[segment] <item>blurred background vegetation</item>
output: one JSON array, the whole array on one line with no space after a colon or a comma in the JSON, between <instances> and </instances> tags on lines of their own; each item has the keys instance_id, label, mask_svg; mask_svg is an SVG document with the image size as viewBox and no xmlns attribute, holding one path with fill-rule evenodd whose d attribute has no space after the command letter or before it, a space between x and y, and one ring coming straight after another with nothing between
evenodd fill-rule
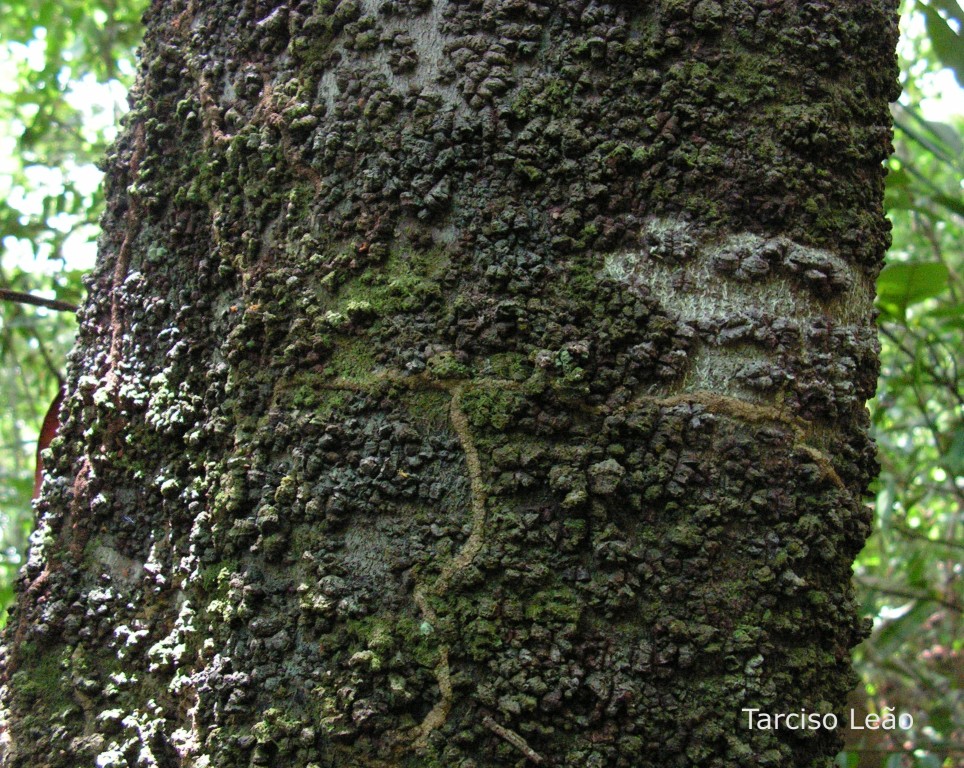
<instances>
[{"instance_id":1,"label":"blurred background vegetation","mask_svg":"<svg viewBox=\"0 0 964 768\"><path fill-rule=\"evenodd\" d=\"M964 327L964 90L964 13L957 0L903 0L900 48L904 94L893 108L896 152L889 162L886 203L894 228L894 246L878 282L882 365L879 394L870 407L883 470L875 488L876 532L854 566L865 615L873 617L873 634L854 654L863 682L850 702L858 713L908 712L915 720L909 730L851 732L836 763L843 768L964 767L964 700L960 688L964 666L961 511L964 493L964 400L960 386ZM76 304L84 296L83 273L92 267L103 200L97 163L115 136L135 69L134 51L141 33L140 17L147 0L0 0L0 291L26 293ZM0 389L8 407L0 413L0 609L8 603L33 525L31 499L37 432L59 384L76 327L72 313L0 300Z\"/></svg>"}]
</instances>

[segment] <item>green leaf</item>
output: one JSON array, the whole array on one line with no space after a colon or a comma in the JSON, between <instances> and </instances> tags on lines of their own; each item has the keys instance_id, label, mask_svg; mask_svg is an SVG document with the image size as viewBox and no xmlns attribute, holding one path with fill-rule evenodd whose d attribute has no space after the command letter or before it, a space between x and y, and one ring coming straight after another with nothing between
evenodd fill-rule
<instances>
[{"instance_id":1,"label":"green leaf","mask_svg":"<svg viewBox=\"0 0 964 768\"><path fill-rule=\"evenodd\" d=\"M964 144L956 128L950 124L942 122L924 120L923 122L927 129L935 136L958 157L964 152Z\"/></svg>"},{"instance_id":2,"label":"green leaf","mask_svg":"<svg viewBox=\"0 0 964 768\"><path fill-rule=\"evenodd\" d=\"M961 37L940 14L936 5L928 5L918 2L917 7L924 14L927 31L934 51L943 65L952 69L959 83L964 84L964 48Z\"/></svg>"},{"instance_id":3,"label":"green leaf","mask_svg":"<svg viewBox=\"0 0 964 768\"><path fill-rule=\"evenodd\" d=\"M964 200L954 198L944 194L935 194L934 200L958 215L964 216Z\"/></svg>"},{"instance_id":4,"label":"green leaf","mask_svg":"<svg viewBox=\"0 0 964 768\"><path fill-rule=\"evenodd\" d=\"M940 294L948 287L949 272L946 266L938 261L929 263L893 263L886 266L881 272L877 280L878 303L883 312L899 319L905 318L907 307Z\"/></svg>"},{"instance_id":5,"label":"green leaf","mask_svg":"<svg viewBox=\"0 0 964 768\"><path fill-rule=\"evenodd\" d=\"M928 584L928 575L927 571L929 562L925 554L919 551L916 551L909 554L906 560L905 569L905 577L908 585L917 588L926 588Z\"/></svg>"},{"instance_id":6,"label":"green leaf","mask_svg":"<svg viewBox=\"0 0 964 768\"><path fill-rule=\"evenodd\" d=\"M954 713L951 708L944 706L936 706L928 712L928 717L929 725L939 733L946 737L953 733L955 729L955 722Z\"/></svg>"},{"instance_id":7,"label":"green leaf","mask_svg":"<svg viewBox=\"0 0 964 768\"><path fill-rule=\"evenodd\" d=\"M917 196L915 192L913 177L906 169L902 168L890 168L885 179L885 207L888 211L898 209L915 209L917 205Z\"/></svg>"},{"instance_id":8,"label":"green leaf","mask_svg":"<svg viewBox=\"0 0 964 768\"><path fill-rule=\"evenodd\" d=\"M931 619L935 610L934 605L929 601L923 600L918 602L906 613L887 622L874 639L875 650L882 655L898 655L900 647L918 636L924 623Z\"/></svg>"},{"instance_id":9,"label":"green leaf","mask_svg":"<svg viewBox=\"0 0 964 768\"><path fill-rule=\"evenodd\" d=\"M890 168L885 178L885 185L887 189L903 189L912 185L912 178L905 168L898 167L896 168Z\"/></svg>"},{"instance_id":10,"label":"green leaf","mask_svg":"<svg viewBox=\"0 0 964 768\"><path fill-rule=\"evenodd\" d=\"M950 124L925 119L915 107L897 103L893 108L894 112L895 127L913 141L917 143L930 154L952 165L960 165L962 149L964 145L957 130Z\"/></svg>"},{"instance_id":11,"label":"green leaf","mask_svg":"<svg viewBox=\"0 0 964 768\"><path fill-rule=\"evenodd\" d=\"M945 455L944 462L950 471L958 475L964 472L964 428L959 424L954 430L953 435Z\"/></svg>"},{"instance_id":12,"label":"green leaf","mask_svg":"<svg viewBox=\"0 0 964 768\"><path fill-rule=\"evenodd\" d=\"M951 328L964 329L964 302L956 302L954 303L942 303L927 312L926 316L935 319L946 327Z\"/></svg>"},{"instance_id":13,"label":"green leaf","mask_svg":"<svg viewBox=\"0 0 964 768\"><path fill-rule=\"evenodd\" d=\"M859 753L851 752L842 752L837 755L834 764L835 768L858 768L859 764Z\"/></svg>"},{"instance_id":14,"label":"green leaf","mask_svg":"<svg viewBox=\"0 0 964 768\"><path fill-rule=\"evenodd\" d=\"M964 10L956 0L931 0L930 4L938 9L943 11L951 18L956 19L964 27Z\"/></svg>"}]
</instances>

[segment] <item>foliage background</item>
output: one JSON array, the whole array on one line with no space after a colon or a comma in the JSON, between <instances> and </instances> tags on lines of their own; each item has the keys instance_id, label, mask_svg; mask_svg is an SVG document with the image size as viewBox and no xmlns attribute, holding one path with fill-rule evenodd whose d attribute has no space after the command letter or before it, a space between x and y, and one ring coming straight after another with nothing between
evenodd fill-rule
<instances>
[{"instance_id":1,"label":"foliage background","mask_svg":"<svg viewBox=\"0 0 964 768\"><path fill-rule=\"evenodd\" d=\"M903 0L901 42L903 97L894 108L896 152L889 162L886 203L894 228L894 246L878 282L882 369L878 397L870 405L883 470L875 490L876 532L855 564L855 579L874 632L854 654L863 682L850 702L859 719L866 713L908 712L915 720L910 730L847 732L847 748L836 759L841 768L950 768L964 764L964 640L961 633L964 476L964 397L960 388L964 331L964 96L964 12L957 0ZM82 275L93 263L102 198L96 164L117 132L133 76L145 0L0 0L0 288L78 303L84 292ZM71 314L0 301L0 390L9 407L0 413L0 609L8 604L34 521L30 503L38 428L57 390L76 325ZM927 118L935 106L952 115L940 121Z\"/></svg>"}]
</instances>

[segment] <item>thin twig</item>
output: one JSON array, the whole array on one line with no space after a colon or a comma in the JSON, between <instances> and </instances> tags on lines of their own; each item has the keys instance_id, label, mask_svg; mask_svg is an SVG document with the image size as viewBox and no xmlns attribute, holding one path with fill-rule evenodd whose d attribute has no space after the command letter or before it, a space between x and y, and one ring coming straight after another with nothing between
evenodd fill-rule
<instances>
[{"instance_id":1,"label":"thin twig","mask_svg":"<svg viewBox=\"0 0 964 768\"><path fill-rule=\"evenodd\" d=\"M482 723L494 733L522 752L528 759L537 764L541 764L545 759L531 748L522 736L513 731L506 728L498 723L489 716L482 717Z\"/></svg>"},{"instance_id":2,"label":"thin twig","mask_svg":"<svg viewBox=\"0 0 964 768\"><path fill-rule=\"evenodd\" d=\"M964 543L960 543L952 540L936 540L915 532L898 524L892 524L891 528L898 534L908 539L920 541L926 544L931 545L953 548L964 550Z\"/></svg>"},{"instance_id":3,"label":"thin twig","mask_svg":"<svg viewBox=\"0 0 964 768\"><path fill-rule=\"evenodd\" d=\"M939 594L925 590L917 590L893 585L889 585L875 579L857 577L856 582L867 589L883 594L896 597L933 602L955 612L960 613L962 609L961 605Z\"/></svg>"},{"instance_id":4,"label":"thin twig","mask_svg":"<svg viewBox=\"0 0 964 768\"><path fill-rule=\"evenodd\" d=\"M77 306L65 301L53 299L49 299L32 294L13 290L0 288L0 300L38 306L58 311L73 312L77 312Z\"/></svg>"}]
</instances>

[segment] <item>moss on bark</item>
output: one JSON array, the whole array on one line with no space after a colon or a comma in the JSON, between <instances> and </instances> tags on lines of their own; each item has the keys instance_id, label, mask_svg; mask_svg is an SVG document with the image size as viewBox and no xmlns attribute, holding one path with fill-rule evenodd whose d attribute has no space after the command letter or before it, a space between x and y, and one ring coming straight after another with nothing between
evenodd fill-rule
<instances>
[{"instance_id":1,"label":"moss on bark","mask_svg":"<svg viewBox=\"0 0 964 768\"><path fill-rule=\"evenodd\" d=\"M829 766L838 741L832 731L749 730L742 710L839 712L852 681L848 651L864 632L850 588L850 565L869 529L862 497L876 469L864 406L877 378L872 285L889 237L880 206L894 84L895 7L891 0L667 0L643 3L320 0L248 2L156 2L150 12L141 74L124 134L110 156L106 229L72 365L66 421L40 505L40 532L5 639L7 766L516 766Z\"/></svg>"}]
</instances>

